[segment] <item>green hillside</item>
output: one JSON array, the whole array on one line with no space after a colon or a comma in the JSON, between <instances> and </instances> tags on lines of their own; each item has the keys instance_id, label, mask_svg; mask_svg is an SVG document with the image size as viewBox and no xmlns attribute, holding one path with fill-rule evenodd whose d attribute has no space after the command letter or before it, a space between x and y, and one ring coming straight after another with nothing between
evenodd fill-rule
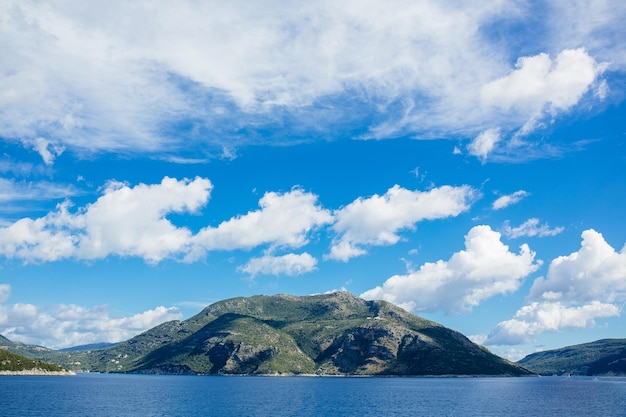
<instances>
[{"instance_id":1,"label":"green hillside","mask_svg":"<svg viewBox=\"0 0 626 417\"><path fill-rule=\"evenodd\" d=\"M58 372L64 371L61 367L29 358L9 352L3 349L0 349L0 372L17 372L39 370L37 371Z\"/></svg>"},{"instance_id":2,"label":"green hillside","mask_svg":"<svg viewBox=\"0 0 626 417\"><path fill-rule=\"evenodd\" d=\"M573 375L602 376L600 375L626 376L626 339L604 339L598 341L535 353L527 356L517 363L537 373L545 375L561 374Z\"/></svg>"},{"instance_id":3,"label":"green hillside","mask_svg":"<svg viewBox=\"0 0 626 417\"><path fill-rule=\"evenodd\" d=\"M343 291L331 294L300 297L285 295L236 298L214 303L189 320L164 323L129 340L108 348L78 351L42 352L40 356L69 369L91 371L178 374L279 374L360 375L530 375L530 371L494 355L457 332L409 313L387 302L363 300Z\"/></svg>"}]
</instances>

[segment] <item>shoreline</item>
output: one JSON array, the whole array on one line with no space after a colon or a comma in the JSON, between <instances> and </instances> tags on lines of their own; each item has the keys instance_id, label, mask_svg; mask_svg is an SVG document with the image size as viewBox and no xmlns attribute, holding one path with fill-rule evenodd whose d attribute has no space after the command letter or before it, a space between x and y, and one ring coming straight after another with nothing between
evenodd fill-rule
<instances>
[{"instance_id":1,"label":"shoreline","mask_svg":"<svg viewBox=\"0 0 626 417\"><path fill-rule=\"evenodd\" d=\"M30 369L32 370L12 371L0 371L0 376L74 376L77 374L73 371L48 371L41 369Z\"/></svg>"}]
</instances>

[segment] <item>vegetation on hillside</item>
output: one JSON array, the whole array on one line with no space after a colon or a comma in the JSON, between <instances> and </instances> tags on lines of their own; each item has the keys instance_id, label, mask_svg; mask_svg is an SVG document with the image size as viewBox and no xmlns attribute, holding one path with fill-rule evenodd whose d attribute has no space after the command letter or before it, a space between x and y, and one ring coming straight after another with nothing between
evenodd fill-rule
<instances>
[{"instance_id":1,"label":"vegetation on hillside","mask_svg":"<svg viewBox=\"0 0 626 417\"><path fill-rule=\"evenodd\" d=\"M60 372L64 370L61 367L22 356L14 354L3 349L0 349L0 372L10 371L11 372L16 372L38 370L52 372Z\"/></svg>"}]
</instances>

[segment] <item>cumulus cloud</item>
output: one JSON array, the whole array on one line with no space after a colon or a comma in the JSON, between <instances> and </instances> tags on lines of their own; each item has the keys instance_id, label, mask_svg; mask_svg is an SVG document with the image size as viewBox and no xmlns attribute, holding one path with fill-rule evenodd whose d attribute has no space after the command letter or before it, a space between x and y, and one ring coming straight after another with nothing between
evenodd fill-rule
<instances>
[{"instance_id":1,"label":"cumulus cloud","mask_svg":"<svg viewBox=\"0 0 626 417\"><path fill-rule=\"evenodd\" d=\"M486 342L487 344L500 345L528 344L533 342L536 336L547 331L555 332L567 328L586 328L595 326L595 318L616 316L620 315L620 310L616 305L595 301L579 306L566 306L559 302L534 302L518 310L512 319L500 322L490 334Z\"/></svg>"},{"instance_id":2,"label":"cumulus cloud","mask_svg":"<svg viewBox=\"0 0 626 417\"><path fill-rule=\"evenodd\" d=\"M0 227L0 255L30 262L44 262L72 258L82 260L102 259L110 255L142 257L147 263L157 263L166 258L189 262L199 259L208 251L221 250L251 249L268 244L267 254L279 248L297 248L307 244L311 233L316 229L333 222L334 216L317 202L317 196L297 188L285 193L267 192L259 201L260 209L236 216L214 227L208 226L201 229L195 234L187 228L174 225L166 216L173 213L194 213L207 204L213 185L208 179L201 178L177 180L166 176L159 184L130 186L120 182L109 182L96 202L74 210L69 200L59 204L56 210L38 219L23 218L5 227ZM281 261L288 274L310 270L316 265L307 253L295 258L288 256ZM19 188L11 181L0 181L0 201L4 187L8 199ZM261 258L251 262L245 269L266 268L271 258ZM275 258L274 263L279 264L282 258Z\"/></svg>"},{"instance_id":3,"label":"cumulus cloud","mask_svg":"<svg viewBox=\"0 0 626 417\"><path fill-rule=\"evenodd\" d=\"M512 319L499 323L496 329L490 334L488 344L513 344L531 341L540 334L547 331L553 332L568 328L581 328L594 326L596 318L616 316L620 314L621 306L626 300L626 246L618 253L606 242L601 234L592 229L583 231L581 248L572 254L555 258L550 264L546 278L540 277L535 280L528 296L530 304L521 308Z\"/></svg>"},{"instance_id":4,"label":"cumulus cloud","mask_svg":"<svg viewBox=\"0 0 626 417\"><path fill-rule=\"evenodd\" d=\"M562 227L550 228L547 223L541 224L538 218L532 218L516 227L511 227L510 223L506 221L503 226L503 232L508 238L531 237L543 237L554 236L562 232L565 229Z\"/></svg>"},{"instance_id":5,"label":"cumulus cloud","mask_svg":"<svg viewBox=\"0 0 626 417\"><path fill-rule=\"evenodd\" d=\"M456 216L468 209L477 195L476 190L468 186L453 187L449 186L444 186L427 191L409 190L396 185L382 195L375 195L369 198L359 198L351 203L335 212L336 221L333 226L334 231L339 235L334 240L328 258L337 260L346 261L353 257L365 254L367 246L393 245L400 240L399 231L407 229L415 229L416 223L421 221Z\"/></svg>"},{"instance_id":6,"label":"cumulus cloud","mask_svg":"<svg viewBox=\"0 0 626 417\"><path fill-rule=\"evenodd\" d=\"M599 300L609 302L626 301L626 245L621 252L616 252L604 239L600 233L592 229L583 231L581 247L578 251L566 256L558 257L552 261L549 267L547 278L540 278L536 279L530 291L529 297L534 300L545 298L548 293L551 297L570 303L578 303Z\"/></svg>"},{"instance_id":7,"label":"cumulus cloud","mask_svg":"<svg viewBox=\"0 0 626 417\"><path fill-rule=\"evenodd\" d=\"M175 307L167 308L163 306L127 317L113 317L108 313L106 305L89 308L71 304L67 305L63 304L41 307L30 304L17 303L13 305L6 305L0 304L0 333L11 340L26 343L43 345L47 347L57 349L86 344L104 342L116 342L123 341L166 321L182 319L182 313Z\"/></svg>"},{"instance_id":8,"label":"cumulus cloud","mask_svg":"<svg viewBox=\"0 0 626 417\"><path fill-rule=\"evenodd\" d=\"M384 284L363 293L361 297L368 299L381 299L392 302L413 311L431 311L442 310L449 313L468 312L483 301L498 294L507 294L518 290L525 277L538 269L540 262L535 261L535 253L525 244L521 245L518 255L512 252L501 242L499 233L494 231L488 226L474 226L465 237L465 250L454 253L448 261L440 260L433 263L426 263L417 270L411 271L406 275L396 275L386 280Z\"/></svg>"},{"instance_id":9,"label":"cumulus cloud","mask_svg":"<svg viewBox=\"0 0 626 417\"><path fill-rule=\"evenodd\" d=\"M238 268L239 271L248 274L253 277L259 274L268 275L283 275L294 276L304 274L313 271L316 267L318 260L306 252L301 254L288 254L280 256L274 256L268 255L257 258L253 258L246 264Z\"/></svg>"},{"instance_id":10,"label":"cumulus cloud","mask_svg":"<svg viewBox=\"0 0 626 417\"><path fill-rule=\"evenodd\" d=\"M249 249L264 244L272 245L270 249L281 247L298 248L308 243L308 235L311 230L332 222L333 218L332 214L318 204L316 195L296 188L287 193L268 192L259 201L260 209L231 219L223 222L216 227L208 227L200 230L193 240L196 245L206 250L216 250Z\"/></svg>"},{"instance_id":11,"label":"cumulus cloud","mask_svg":"<svg viewBox=\"0 0 626 417\"><path fill-rule=\"evenodd\" d=\"M95 202L74 213L70 212L70 202L59 204L57 210L37 219L24 218L7 227L0 228L0 253L6 257L22 259L27 262L53 261L71 257L79 259L99 259L113 254L121 256L139 256L150 262L157 262L165 257L187 251L192 232L185 228L176 227L165 216L170 213L195 212L207 202L213 185L208 179L180 180L165 177L160 184L150 185L141 184L131 188L125 184L112 182L107 185L102 196Z\"/></svg>"},{"instance_id":12,"label":"cumulus cloud","mask_svg":"<svg viewBox=\"0 0 626 417\"><path fill-rule=\"evenodd\" d=\"M514 71L503 77L486 84L482 90L482 99L484 104L506 111L518 112L527 117L537 117L544 111L553 114L560 111L565 111L577 104L583 95L590 89L597 78L606 68L606 64L599 64L583 48L562 50L553 60L545 53L519 58Z\"/></svg>"},{"instance_id":13,"label":"cumulus cloud","mask_svg":"<svg viewBox=\"0 0 626 417\"><path fill-rule=\"evenodd\" d=\"M493 210L499 210L507 207L511 205L516 204L531 194L523 190L519 190L510 195L506 195L499 197L492 205Z\"/></svg>"}]
</instances>

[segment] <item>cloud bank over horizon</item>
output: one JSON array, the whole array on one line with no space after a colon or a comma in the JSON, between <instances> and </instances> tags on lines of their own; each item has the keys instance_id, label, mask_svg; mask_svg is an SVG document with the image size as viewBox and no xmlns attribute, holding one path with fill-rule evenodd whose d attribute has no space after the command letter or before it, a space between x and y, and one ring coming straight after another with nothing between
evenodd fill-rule
<instances>
[{"instance_id":1,"label":"cloud bank over horizon","mask_svg":"<svg viewBox=\"0 0 626 417\"><path fill-rule=\"evenodd\" d=\"M28 344L36 344L55 349L59 349L87 344L104 342L115 343L126 340L138 334L166 321L182 319L182 314L178 308L174 307L167 308L162 306L130 316L111 316L106 305L88 308L73 304L62 304L43 306L23 303L7 304L11 294L11 285L0 284L0 333L10 340Z\"/></svg>"}]
</instances>

